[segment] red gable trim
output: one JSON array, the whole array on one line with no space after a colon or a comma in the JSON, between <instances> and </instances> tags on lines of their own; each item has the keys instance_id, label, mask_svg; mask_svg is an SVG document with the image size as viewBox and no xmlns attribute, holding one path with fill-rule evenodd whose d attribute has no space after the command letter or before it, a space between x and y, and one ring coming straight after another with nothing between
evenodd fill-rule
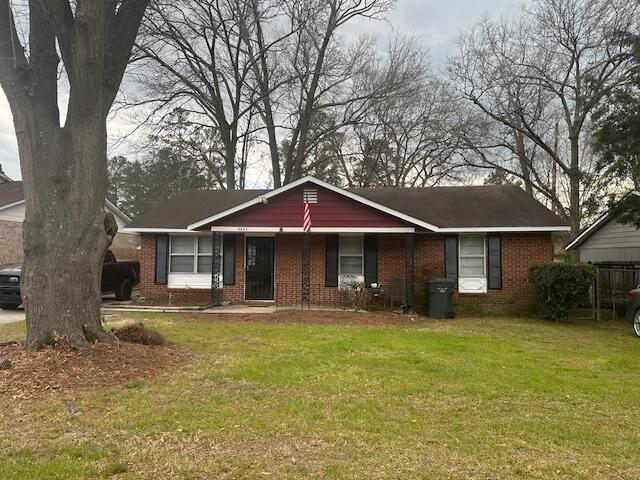
<instances>
[{"instance_id":1,"label":"red gable trim","mask_svg":"<svg viewBox=\"0 0 640 480\"><path fill-rule=\"evenodd\" d=\"M310 213L312 220L312 231L324 227L375 227L379 228L408 227L414 227L411 223L385 213L322 187L317 187L318 195L317 203L309 204ZM308 188L309 184L303 184L282 194L267 200L266 204L256 204L245 209L212 222L210 226L281 227L302 228L304 207L303 200L303 190Z\"/></svg>"},{"instance_id":2,"label":"red gable trim","mask_svg":"<svg viewBox=\"0 0 640 480\"><path fill-rule=\"evenodd\" d=\"M220 220L258 205L265 207L265 211L269 206L273 206L274 198L296 189L305 184L313 184L324 191L333 193L351 200L348 205L351 209L363 206L376 211L383 216L371 217L372 213L368 209L366 214L361 210L365 216L366 220L358 220L354 217L354 221L364 221L368 225L354 224L345 225L350 227L359 226L379 226L369 224L374 221L389 222L391 217L394 221L393 226L418 226L435 232L439 227L427 223L347 191L312 177L305 177L301 179L279 188L252 200L188 226L188 230L200 229L213 225L221 225ZM302 225L302 193L300 189L298 201L300 213L299 224L290 226L295 227ZM289 218L278 217L276 222L269 225L286 226L280 224L284 221L291 222ZM316 223L313 208L311 214L315 225L320 226ZM344 214L342 218L335 221L345 222ZM345 215L351 218L352 212ZM289 215L296 215L291 211ZM319 206L315 204L311 208ZM334 216L340 212L334 212ZM235 225L239 225L236 220Z\"/></svg>"}]
</instances>

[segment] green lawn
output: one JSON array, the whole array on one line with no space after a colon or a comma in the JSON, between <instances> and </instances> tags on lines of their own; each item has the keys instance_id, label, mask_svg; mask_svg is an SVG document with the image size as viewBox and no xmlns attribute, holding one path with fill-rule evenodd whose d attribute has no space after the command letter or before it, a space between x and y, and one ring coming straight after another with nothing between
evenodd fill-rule
<instances>
[{"instance_id":1,"label":"green lawn","mask_svg":"<svg viewBox=\"0 0 640 480\"><path fill-rule=\"evenodd\" d=\"M29 405L3 405L0 409L0 478L10 479L103 477L164 479L309 478L344 479L545 478L640 478L640 340L623 324L554 324L542 321L507 319L468 319L397 326L334 325L234 322L156 314L136 317L196 353L191 360L153 380L132 382L105 390L60 395ZM0 340L22 334L22 326L0 326ZM65 402L73 397L81 411L71 416Z\"/></svg>"}]
</instances>

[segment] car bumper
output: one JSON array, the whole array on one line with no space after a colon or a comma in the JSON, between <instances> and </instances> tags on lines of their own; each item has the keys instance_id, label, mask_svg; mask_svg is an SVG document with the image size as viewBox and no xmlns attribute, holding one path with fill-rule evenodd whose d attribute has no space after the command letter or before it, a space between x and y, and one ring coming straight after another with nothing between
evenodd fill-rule
<instances>
[{"instance_id":1,"label":"car bumper","mask_svg":"<svg viewBox=\"0 0 640 480\"><path fill-rule=\"evenodd\" d=\"M19 287L0 287L0 303L13 304L20 304L22 303L20 291Z\"/></svg>"}]
</instances>

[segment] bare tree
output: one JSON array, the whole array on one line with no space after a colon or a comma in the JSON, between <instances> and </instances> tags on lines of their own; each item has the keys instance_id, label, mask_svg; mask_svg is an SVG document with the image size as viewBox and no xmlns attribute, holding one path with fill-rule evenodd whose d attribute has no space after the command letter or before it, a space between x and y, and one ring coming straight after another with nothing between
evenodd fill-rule
<instances>
[{"instance_id":1,"label":"bare tree","mask_svg":"<svg viewBox=\"0 0 640 480\"><path fill-rule=\"evenodd\" d=\"M100 325L100 282L104 254L117 229L113 216L105 213L106 171L106 118L120 85L148 0L84 0L80 2L64 0L31 0L23 13L28 16L28 33L22 36L16 28L16 21L9 0L0 0L0 83L9 101L18 142L27 213L23 227L25 261L22 272L22 293L26 308L28 349L38 349L58 335L65 336L73 345L82 346L91 341L109 338ZM58 69L60 58L70 86L66 118L62 124L58 105Z\"/></svg>"},{"instance_id":2,"label":"bare tree","mask_svg":"<svg viewBox=\"0 0 640 480\"><path fill-rule=\"evenodd\" d=\"M450 70L461 95L472 105L471 114L478 122L466 122L466 128L461 128L463 143L476 155L471 164L492 168L501 168L523 180L528 191L543 194L557 211L566 213L574 236L579 231L584 205L584 194L589 185L591 160L581 152L588 130L589 116L601 99L613 88L627 81L630 52L618 39L620 33L632 30L634 19L640 9L637 0L536 0L519 21L483 22L462 39L460 53L451 63ZM566 184L566 197L556 186Z\"/></svg>"},{"instance_id":3,"label":"bare tree","mask_svg":"<svg viewBox=\"0 0 640 480\"><path fill-rule=\"evenodd\" d=\"M281 79L273 85L271 79L272 71L266 55L283 40L279 37L266 41L261 22L270 20L279 22L282 10L277 3L255 0L159 0L148 9L137 46L140 53L140 61L146 61L141 73L147 96L142 102L155 104L161 119L168 110L177 106L205 125L215 129L224 147L223 156L226 167L226 188L233 189L244 179L249 145L253 133L259 128L255 116L258 111L262 114L270 135L274 133L273 115L269 101L271 91L281 84ZM237 176L236 167L242 168Z\"/></svg>"},{"instance_id":4,"label":"bare tree","mask_svg":"<svg viewBox=\"0 0 640 480\"><path fill-rule=\"evenodd\" d=\"M267 133L267 141L271 158L272 176L274 188L279 188L282 184L279 149L275 108L276 100L280 86L285 84L290 80L279 64L281 45L283 41L305 22L290 21L284 32L274 38L268 39L265 33L265 22L270 30L276 30L271 23L277 23L286 12L286 2L282 0L261 1L257 0L249 0L248 14L239 18L241 36L250 57L256 59L252 64L257 100L256 105Z\"/></svg>"},{"instance_id":5,"label":"bare tree","mask_svg":"<svg viewBox=\"0 0 640 480\"><path fill-rule=\"evenodd\" d=\"M358 18L379 19L395 4L395 0L309 0L304 2L291 2L289 16L294 21L303 22L291 39L288 56L288 60L294 81L289 84L286 99L289 114L285 126L289 132L283 153L284 183L288 183L303 176L306 156L325 136L333 133L343 126L356 123L366 109L369 101L377 94L376 87L367 83L366 69L372 58L372 42L363 38L349 49L339 44L337 36L341 28ZM322 112L325 119L333 117L336 121L319 129L319 121L314 125L314 119Z\"/></svg>"},{"instance_id":6,"label":"bare tree","mask_svg":"<svg viewBox=\"0 0 640 480\"><path fill-rule=\"evenodd\" d=\"M380 78L380 82L393 82L387 94L372 101L362 120L350 129L350 141L344 142L341 166L349 186L430 186L455 177L461 165L454 160L457 139L451 134L457 120L453 99L445 85L431 73L426 53L414 38L396 37L389 45L385 61L380 61L372 75Z\"/></svg>"}]
</instances>

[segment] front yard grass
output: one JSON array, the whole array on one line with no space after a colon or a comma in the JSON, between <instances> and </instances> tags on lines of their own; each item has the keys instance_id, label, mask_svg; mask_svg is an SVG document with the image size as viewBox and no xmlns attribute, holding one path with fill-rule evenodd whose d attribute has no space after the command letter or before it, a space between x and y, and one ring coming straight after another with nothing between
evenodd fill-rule
<instances>
[{"instance_id":1,"label":"front yard grass","mask_svg":"<svg viewBox=\"0 0 640 480\"><path fill-rule=\"evenodd\" d=\"M624 324L561 324L507 318L417 322L406 326L329 325L240 322L187 315L143 314L128 316L162 332L169 340L192 349L194 357L153 380L134 381L108 389L55 394L34 403L20 404L8 400L0 409L0 478L15 479L47 478L250 479L383 479L640 478L640 342ZM22 334L23 325L0 326L0 341Z\"/></svg>"}]
</instances>

